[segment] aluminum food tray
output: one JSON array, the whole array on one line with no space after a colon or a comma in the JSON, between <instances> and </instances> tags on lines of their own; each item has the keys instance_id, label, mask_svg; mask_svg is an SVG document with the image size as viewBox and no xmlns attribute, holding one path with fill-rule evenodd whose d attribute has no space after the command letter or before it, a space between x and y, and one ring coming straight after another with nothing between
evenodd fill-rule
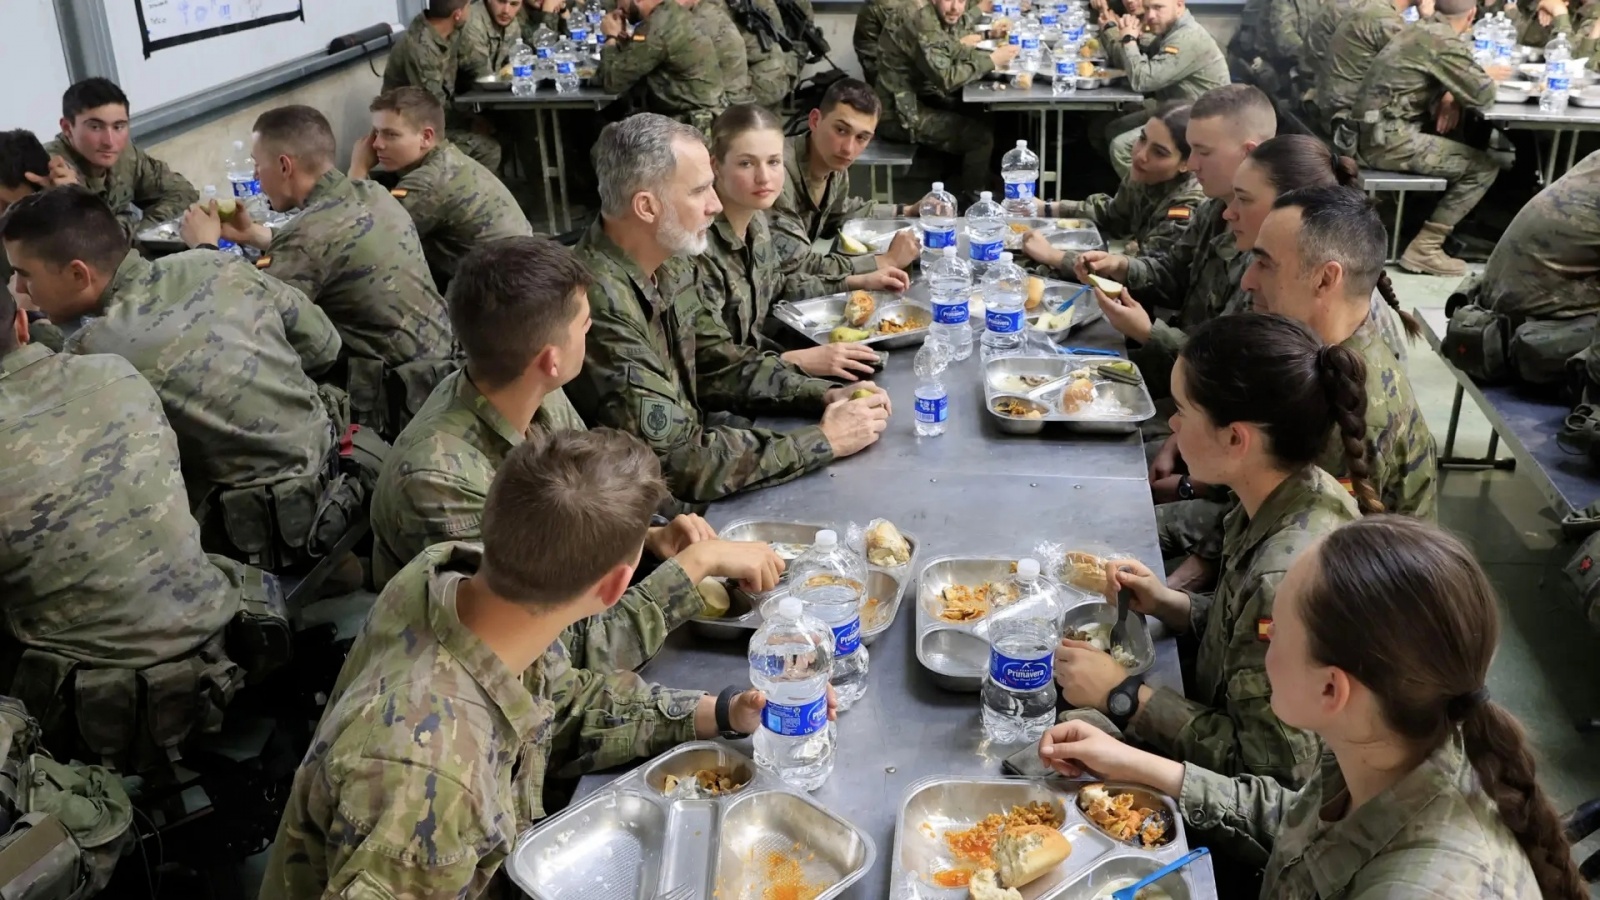
<instances>
[{"instance_id":1,"label":"aluminum food tray","mask_svg":"<svg viewBox=\"0 0 1600 900\"><path fill-rule=\"evenodd\" d=\"M868 247L874 253L882 253L887 251L896 233L902 230L912 229L915 236L915 220L908 218L895 218L893 219L855 219L847 221L839 228L841 234Z\"/></svg>"},{"instance_id":2,"label":"aluminum food tray","mask_svg":"<svg viewBox=\"0 0 1600 900\"><path fill-rule=\"evenodd\" d=\"M730 610L721 618L695 617L687 625L696 634L714 640L747 640L763 621L761 607L788 593L787 569L777 587L767 593L753 596L730 585ZM901 530L912 551L906 565L894 568L868 567L867 597L879 599L886 608L882 617L874 623L862 621L861 642L869 646L892 626L898 615L907 583L915 569L921 545L917 536ZM766 519L747 519L732 523L718 532L724 540L811 545L818 531L835 527L831 525Z\"/></svg>"},{"instance_id":3,"label":"aluminum food tray","mask_svg":"<svg viewBox=\"0 0 1600 900\"><path fill-rule=\"evenodd\" d=\"M505 867L520 890L537 900L649 900L688 885L691 900L760 900L768 884L765 861L770 852L798 861L808 886L826 885L818 900L836 897L871 870L877 850L867 834L786 785L741 753L715 742L689 742L628 774L521 835ZM724 796L707 799L672 799L663 792L667 774L689 779L702 768L730 769L749 780L746 785Z\"/></svg>"},{"instance_id":4,"label":"aluminum food tray","mask_svg":"<svg viewBox=\"0 0 1600 900\"><path fill-rule=\"evenodd\" d=\"M1006 380L1015 376L1059 377L1077 368L1092 367L1114 361L1105 357L1075 356L1064 355L1056 357L1011 356L985 361L983 373L986 410L996 421L1001 431L1012 434L1036 434L1043 430L1046 424L1058 423L1073 431L1091 433L1124 434L1137 431L1140 423L1156 415L1155 407L1142 376L1138 386L1102 379L1095 380L1097 396L1113 398L1128 413L1120 415L1095 412L1064 413L1058 406L1061 384L1042 397L1029 397ZM1021 400L1038 407L1043 414L1036 418L1020 418L996 412L996 404L1004 399Z\"/></svg>"},{"instance_id":5,"label":"aluminum food tray","mask_svg":"<svg viewBox=\"0 0 1600 900\"><path fill-rule=\"evenodd\" d=\"M909 786L896 825L890 884L891 900L966 900L967 888L942 888L930 880L933 874L956 866L943 838L946 831L967 829L989 814L1006 812L1013 806L1036 802L1055 804L1063 813L1062 832L1072 844L1072 853L1059 867L1019 890L1024 900L1098 900L1109 895L1108 886L1119 879L1143 877L1187 854L1189 847L1183 821L1174 800L1137 785L1107 783L1108 789L1135 791L1143 802L1164 806L1171 815L1176 833L1168 844L1152 849L1117 841L1086 818L1077 805L1077 793L1084 783L1050 779L934 777ZM1217 896L1210 857L1204 857L1155 884L1176 900L1216 900Z\"/></svg>"},{"instance_id":6,"label":"aluminum food tray","mask_svg":"<svg viewBox=\"0 0 1600 900\"><path fill-rule=\"evenodd\" d=\"M1083 218L1010 217L1007 222L1024 227L1024 231L1008 230L1004 237L1005 250L1020 253L1021 237L1028 230L1042 230L1054 246L1064 249L1081 250L1104 249L1105 242L1095 223ZM870 247L875 254L885 252L896 231L908 228L912 229L920 244L920 232L915 228L917 220L908 218L893 219L857 219L848 221L841 226L841 233ZM956 219L958 255L967 258L969 253L964 216Z\"/></svg>"},{"instance_id":7,"label":"aluminum food tray","mask_svg":"<svg viewBox=\"0 0 1600 900\"><path fill-rule=\"evenodd\" d=\"M871 291L876 303L872 316L862 328L873 332L873 336L861 342L871 347L891 349L918 345L923 341L932 322L932 307L886 291ZM772 312L782 322L820 346L829 343L829 332L843 324L844 311L850 292L795 302L783 302L774 306ZM914 328L895 334L876 334L879 322L890 318L916 323Z\"/></svg>"},{"instance_id":8,"label":"aluminum food tray","mask_svg":"<svg viewBox=\"0 0 1600 900\"><path fill-rule=\"evenodd\" d=\"M1066 328L1047 331L1035 331L1030 327L1039 320L1044 309L1054 309L1067 299L1076 296L1082 286L1078 284L1042 277L1045 287L1040 307L1025 315L1030 333L1059 338L1103 318L1103 313L1091 292L1086 291L1076 298L1073 303L1075 314L1071 323ZM931 287L926 279L917 279L903 296L907 299L931 307ZM972 320L976 334L981 332L983 325L983 290L975 285L970 296L973 305Z\"/></svg>"}]
</instances>

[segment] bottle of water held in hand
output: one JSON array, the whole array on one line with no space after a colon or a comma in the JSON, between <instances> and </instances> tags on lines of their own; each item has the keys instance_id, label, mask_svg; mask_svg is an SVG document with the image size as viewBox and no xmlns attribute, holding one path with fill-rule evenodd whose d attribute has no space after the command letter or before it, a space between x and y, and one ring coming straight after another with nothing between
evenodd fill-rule
<instances>
[{"instance_id":1,"label":"bottle of water held in hand","mask_svg":"<svg viewBox=\"0 0 1600 900\"><path fill-rule=\"evenodd\" d=\"M831 629L835 641L830 678L840 712L848 709L866 692L869 657L867 648L861 644L861 609L866 597L867 568L865 560L840 542L835 531L823 530L818 532L811 547L796 560L790 581L791 595L802 601L805 613L816 618Z\"/></svg>"},{"instance_id":2,"label":"bottle of water held in hand","mask_svg":"<svg viewBox=\"0 0 1600 900\"><path fill-rule=\"evenodd\" d=\"M834 638L828 627L807 613L799 597L790 596L780 599L774 615L766 619L750 640L748 656L752 684L766 695L761 724L753 738L755 761L791 786L802 791L813 791L827 781L833 769L836 739L834 725L828 721L826 691L832 662Z\"/></svg>"},{"instance_id":3,"label":"bottle of water held in hand","mask_svg":"<svg viewBox=\"0 0 1600 900\"><path fill-rule=\"evenodd\" d=\"M260 223L265 221L269 212L267 200L262 193L260 182L256 175L254 160L246 150L244 140L234 140L231 153L225 162L227 176L234 199L245 206L253 222Z\"/></svg>"},{"instance_id":4,"label":"bottle of water held in hand","mask_svg":"<svg viewBox=\"0 0 1600 900\"><path fill-rule=\"evenodd\" d=\"M929 334L914 359L914 373L918 380L914 403L915 433L918 437L940 436L945 432L948 415L948 392L942 381L941 376L952 358L953 351L947 343L939 337Z\"/></svg>"},{"instance_id":5,"label":"bottle of water held in hand","mask_svg":"<svg viewBox=\"0 0 1600 900\"><path fill-rule=\"evenodd\" d=\"M1019 349L1024 341L1026 290L1026 274L1012 262L1012 253L1001 253L1000 261L990 267L982 286L986 306L985 325L982 342L986 356Z\"/></svg>"},{"instance_id":6,"label":"bottle of water held in hand","mask_svg":"<svg viewBox=\"0 0 1600 900\"><path fill-rule=\"evenodd\" d=\"M579 77L577 71L577 58L580 51L570 39L562 39L558 45L555 55L555 85L558 93L573 93L579 88Z\"/></svg>"},{"instance_id":7,"label":"bottle of water held in hand","mask_svg":"<svg viewBox=\"0 0 1600 900\"><path fill-rule=\"evenodd\" d=\"M1056 691L1053 679L1053 653L1061 637L1060 623L1063 611L1053 586L1040 575L1040 564L1031 558L1018 561L1016 574L1003 583L998 596L992 601L988 624L991 648L989 668L981 689L981 718L986 737L995 743L1012 744L1037 741L1055 720Z\"/></svg>"},{"instance_id":8,"label":"bottle of water held in hand","mask_svg":"<svg viewBox=\"0 0 1600 900\"><path fill-rule=\"evenodd\" d=\"M922 246L920 264L923 271L927 271L940 255L943 247L956 247L956 223L957 207L955 197L944 190L944 182L934 182L931 191L919 203L918 226L920 230Z\"/></svg>"},{"instance_id":9,"label":"bottle of water held in hand","mask_svg":"<svg viewBox=\"0 0 1600 900\"><path fill-rule=\"evenodd\" d=\"M1566 34L1561 32L1545 47L1545 63L1544 88L1541 94L1539 103L1541 112L1558 114L1566 112L1568 106L1571 81L1570 77L1571 59L1570 43Z\"/></svg>"},{"instance_id":10,"label":"bottle of water held in hand","mask_svg":"<svg viewBox=\"0 0 1600 900\"><path fill-rule=\"evenodd\" d=\"M973 341L969 304L972 291L972 269L957 255L955 247L946 247L941 251L941 255L927 271L930 289L933 314L928 337L942 341L948 345L952 360L963 360L971 356Z\"/></svg>"},{"instance_id":11,"label":"bottle of water held in hand","mask_svg":"<svg viewBox=\"0 0 1600 900\"><path fill-rule=\"evenodd\" d=\"M513 45L510 54L510 63L512 70L512 96L532 96L536 91L538 79L535 69L535 56L533 51L519 36Z\"/></svg>"}]
</instances>

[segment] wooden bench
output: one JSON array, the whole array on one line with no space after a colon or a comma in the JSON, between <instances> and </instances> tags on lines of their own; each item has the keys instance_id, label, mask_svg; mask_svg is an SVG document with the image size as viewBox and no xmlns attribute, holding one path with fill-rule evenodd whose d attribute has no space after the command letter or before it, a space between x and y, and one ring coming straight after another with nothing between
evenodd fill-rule
<instances>
[{"instance_id":1,"label":"wooden bench","mask_svg":"<svg viewBox=\"0 0 1600 900\"><path fill-rule=\"evenodd\" d=\"M916 145L894 143L875 138L852 165L867 166L869 170L869 198L876 203L893 203L893 169L897 166L910 166L915 162ZM884 188L881 194L878 188L878 175L881 170L884 177Z\"/></svg>"},{"instance_id":2,"label":"wooden bench","mask_svg":"<svg viewBox=\"0 0 1600 900\"><path fill-rule=\"evenodd\" d=\"M1391 231L1391 262L1399 258L1405 196L1409 192L1443 192L1449 183L1443 178L1408 173L1361 169L1361 188L1369 194L1386 193L1397 193L1397 205L1393 227Z\"/></svg>"}]
</instances>

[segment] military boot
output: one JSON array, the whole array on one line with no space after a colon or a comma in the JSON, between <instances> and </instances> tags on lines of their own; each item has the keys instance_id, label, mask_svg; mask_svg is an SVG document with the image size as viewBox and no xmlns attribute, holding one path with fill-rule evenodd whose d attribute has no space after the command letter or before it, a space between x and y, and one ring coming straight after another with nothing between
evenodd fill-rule
<instances>
[{"instance_id":1,"label":"military boot","mask_svg":"<svg viewBox=\"0 0 1600 900\"><path fill-rule=\"evenodd\" d=\"M1465 274L1467 267L1465 263L1448 255L1443 248L1443 243L1452 231L1451 227L1428 221L1408 246L1400 259L1400 266L1410 272L1448 277L1459 277Z\"/></svg>"}]
</instances>

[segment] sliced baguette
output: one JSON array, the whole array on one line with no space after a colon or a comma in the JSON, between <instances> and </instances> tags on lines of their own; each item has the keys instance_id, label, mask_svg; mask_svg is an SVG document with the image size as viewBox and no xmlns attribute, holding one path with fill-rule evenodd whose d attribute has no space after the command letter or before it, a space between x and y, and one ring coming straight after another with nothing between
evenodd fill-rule
<instances>
[{"instance_id":1,"label":"sliced baguette","mask_svg":"<svg viewBox=\"0 0 1600 900\"><path fill-rule=\"evenodd\" d=\"M1089 274L1088 278L1091 284L1098 289L1108 297L1112 298L1116 298L1120 297L1124 289L1122 284L1094 274Z\"/></svg>"},{"instance_id":2,"label":"sliced baguette","mask_svg":"<svg viewBox=\"0 0 1600 900\"><path fill-rule=\"evenodd\" d=\"M969 900L1022 900L1021 895L1018 891L1012 888L1002 888L997 884L995 871L988 869L981 869L972 875L968 884L969 894Z\"/></svg>"},{"instance_id":3,"label":"sliced baguette","mask_svg":"<svg viewBox=\"0 0 1600 900\"><path fill-rule=\"evenodd\" d=\"M1069 857L1072 849L1069 840L1056 829L1042 825L1012 827L1001 834L993 853L1001 884L1006 887L1019 887L1030 883L1047 873Z\"/></svg>"}]
</instances>

